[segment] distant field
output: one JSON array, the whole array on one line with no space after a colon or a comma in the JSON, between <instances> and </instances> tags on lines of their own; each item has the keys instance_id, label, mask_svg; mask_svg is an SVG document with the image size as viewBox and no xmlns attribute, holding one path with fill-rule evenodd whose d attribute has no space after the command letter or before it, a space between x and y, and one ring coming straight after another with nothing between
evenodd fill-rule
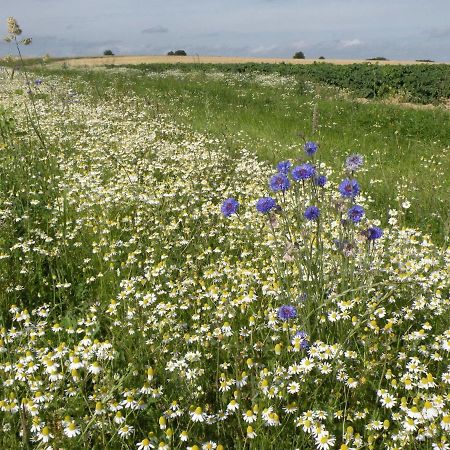
<instances>
[{"instance_id":1,"label":"distant field","mask_svg":"<svg viewBox=\"0 0 450 450\"><path fill-rule=\"evenodd\" d=\"M386 61L351 60L335 59L327 59L323 60L317 59L270 58L240 57L206 56L197 55L183 56L176 56L150 55L148 56L117 56L95 57L70 58L63 61L58 61L56 64L60 65L64 63L70 66L81 66L104 65L116 64L119 65L127 64L176 63L195 63L218 64L266 63L273 64L279 63L292 64L311 64L315 62L325 62L342 65L358 63L368 63L368 62L385 65L422 64L431 64L414 61L402 61L398 60Z\"/></svg>"}]
</instances>

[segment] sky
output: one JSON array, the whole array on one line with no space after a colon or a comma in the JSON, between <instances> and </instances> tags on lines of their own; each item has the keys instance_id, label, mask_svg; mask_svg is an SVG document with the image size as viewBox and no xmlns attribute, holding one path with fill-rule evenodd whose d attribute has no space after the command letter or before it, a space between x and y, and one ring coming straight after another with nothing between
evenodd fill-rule
<instances>
[{"instance_id":1,"label":"sky","mask_svg":"<svg viewBox=\"0 0 450 450\"><path fill-rule=\"evenodd\" d=\"M390 59L450 61L450 0L209 0L18 0L14 1L0 0L0 36L7 34L6 18L14 16L23 30L23 37L33 37L32 45L23 49L26 56L88 56L100 55L108 48L118 55L142 55L165 54L171 50L183 49L190 55L252 56L257 57L291 57L296 51L302 51L308 59L323 56L328 59L363 59L380 56ZM15 53L12 45L0 41L0 56Z\"/></svg>"}]
</instances>

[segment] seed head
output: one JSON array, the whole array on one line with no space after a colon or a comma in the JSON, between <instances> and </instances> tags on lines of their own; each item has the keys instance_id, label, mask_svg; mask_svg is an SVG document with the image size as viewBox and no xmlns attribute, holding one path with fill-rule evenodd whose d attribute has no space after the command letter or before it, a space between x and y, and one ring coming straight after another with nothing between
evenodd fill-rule
<instances>
[{"instance_id":1,"label":"seed head","mask_svg":"<svg viewBox=\"0 0 450 450\"><path fill-rule=\"evenodd\" d=\"M8 28L8 33L11 35L15 36L19 36L22 32L15 18L11 17L10 16L7 20Z\"/></svg>"}]
</instances>

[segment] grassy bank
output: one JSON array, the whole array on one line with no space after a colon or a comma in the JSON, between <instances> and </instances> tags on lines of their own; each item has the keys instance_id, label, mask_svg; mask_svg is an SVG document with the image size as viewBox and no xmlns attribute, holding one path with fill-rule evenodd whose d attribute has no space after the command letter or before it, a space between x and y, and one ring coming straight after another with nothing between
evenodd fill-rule
<instances>
[{"instance_id":1,"label":"grassy bank","mask_svg":"<svg viewBox=\"0 0 450 450\"><path fill-rule=\"evenodd\" d=\"M374 104L359 104L334 90L271 75L165 74L151 77L128 71L115 73L41 73L28 79L0 71L0 431L0 448L131 449L279 449L377 448L410 450L444 448L449 430L448 367L450 306L448 268L450 253L416 229L404 229L409 220L433 226L427 187L433 180L434 198L442 212L447 136L441 111L412 111L416 115ZM287 175L275 172L273 163L288 157L305 162ZM364 153L364 169L342 167L348 152ZM299 133L322 144L306 155ZM311 175L314 171L329 176L326 184ZM406 198L418 203L407 208ZM436 242L444 235L435 229ZM388 213L392 201L399 207Z\"/></svg>"},{"instance_id":2,"label":"grassy bank","mask_svg":"<svg viewBox=\"0 0 450 450\"><path fill-rule=\"evenodd\" d=\"M357 152L364 156L370 173L361 175L364 188L370 193L374 207L386 221L389 208L400 208L404 214L404 223L430 233L441 243L448 234L450 202L450 178L447 171L450 166L450 112L441 108L406 108L400 105L361 101L351 94L344 95L341 91L292 77L281 78L275 74L219 74L200 72L187 73L172 71L149 74L136 70L62 71L55 72L71 80L76 91L89 95L92 102L133 94L146 100L148 111L155 115L162 113L210 137L226 138L229 148L247 147L272 164L286 158L294 158L300 155L304 139L318 140L321 146L321 159L333 167L339 167L345 155ZM407 209L399 207L406 201L412 204ZM316 125L313 131L314 109L316 113Z\"/></svg>"},{"instance_id":3,"label":"grassy bank","mask_svg":"<svg viewBox=\"0 0 450 450\"><path fill-rule=\"evenodd\" d=\"M212 72L216 71L230 73L252 73L277 74L285 76L294 76L299 80L316 82L351 90L361 97L368 98L384 98L394 95L415 103L439 103L450 99L450 69L448 64L419 65L415 64L383 65L376 63L359 63L339 65L325 62L296 65L282 63L278 64L257 63L223 64L194 63L185 64L131 64L123 67L141 70L145 73L158 73L174 69L185 72ZM116 68L118 65L110 65L109 68Z\"/></svg>"}]
</instances>

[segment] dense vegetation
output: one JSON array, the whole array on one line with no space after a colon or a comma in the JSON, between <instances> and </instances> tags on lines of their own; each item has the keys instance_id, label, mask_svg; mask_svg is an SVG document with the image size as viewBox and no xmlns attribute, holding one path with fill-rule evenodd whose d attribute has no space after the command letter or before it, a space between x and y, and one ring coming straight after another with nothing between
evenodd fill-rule
<instances>
[{"instance_id":1,"label":"dense vegetation","mask_svg":"<svg viewBox=\"0 0 450 450\"><path fill-rule=\"evenodd\" d=\"M294 158L304 136L315 137L321 144L321 159L336 170L347 153L354 151L362 154L370 164L370 173L360 174L361 182L370 187L372 206L382 217L386 217L389 209L399 207L406 199L411 204L408 210L403 209L403 220L406 225L416 227L431 234L437 242L444 242L450 226L450 178L446 175L450 162L450 141L449 112L443 108L407 108L397 105L370 101L363 103L335 88L298 79L294 76L281 76L277 74L205 72L201 71L183 72L170 66L170 70L148 73L132 69L100 70L61 70L53 72L71 80L75 88L86 93L93 105L104 100L118 98L132 94L144 100L152 114L163 114L211 138L225 139L230 150L244 145L256 152L261 159L275 163L281 158ZM313 116L316 122L313 130Z\"/></svg>"},{"instance_id":2,"label":"dense vegetation","mask_svg":"<svg viewBox=\"0 0 450 450\"><path fill-rule=\"evenodd\" d=\"M123 74L67 73L41 76L1 73L0 171L0 448L11 450L19 448L112 449L320 449L444 449L450 427L448 354L450 350L449 253L419 230L404 227L411 193L404 183L421 186L416 195L424 217L432 212L422 178L432 179L436 197L442 189L445 132L425 125L422 142L411 116L404 116L400 133L415 133L425 160L407 159L405 143L373 127L373 109L344 109L346 100L329 98L330 92L306 85L301 97L290 79L229 74L208 83L207 77L159 74L150 84L128 71ZM283 127L284 114L296 104L291 120L299 117L307 139L322 138L319 146L294 136L296 144L288 147L272 138L292 131ZM379 184L399 197L397 207L374 208L371 196ZM386 183L379 173L400 171L392 157L403 153L405 172L400 184ZM257 158L254 151L270 144L278 165ZM234 114L228 133L219 137L218 120ZM246 128L250 134L267 127L263 143L233 126ZM323 117L311 122L311 113L317 103ZM208 133L199 133L201 120L211 122ZM330 143L337 146L340 135L344 147L334 153ZM442 139L431 147L428 140L437 135ZM346 161L346 155L366 150Z\"/></svg>"},{"instance_id":3,"label":"dense vegetation","mask_svg":"<svg viewBox=\"0 0 450 450\"><path fill-rule=\"evenodd\" d=\"M193 64L150 64L130 65L129 68L138 68L145 72L162 72L175 69L182 71L215 71L233 73L245 73L256 72L268 74L273 73L284 75L294 75L300 80L305 80L322 83L351 90L359 96L366 98L383 98L394 95L399 95L407 101L421 103L438 103L444 100L450 99L450 66L446 64L382 65L370 63L364 64L339 65L327 63L317 63L304 65L251 63L241 64Z\"/></svg>"}]
</instances>

